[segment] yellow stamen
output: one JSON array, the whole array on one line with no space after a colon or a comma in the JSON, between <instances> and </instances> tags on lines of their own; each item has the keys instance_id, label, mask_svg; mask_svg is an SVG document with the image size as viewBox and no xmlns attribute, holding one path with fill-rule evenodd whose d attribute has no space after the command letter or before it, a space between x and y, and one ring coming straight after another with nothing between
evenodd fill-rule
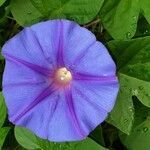
<instances>
[{"instance_id":1,"label":"yellow stamen","mask_svg":"<svg viewBox=\"0 0 150 150\"><path fill-rule=\"evenodd\" d=\"M58 83L56 84L65 85L66 85L70 83L72 79L72 75L70 71L69 71L64 67L62 68L60 68L56 71L55 76L56 77L54 77L56 82Z\"/></svg>"}]
</instances>

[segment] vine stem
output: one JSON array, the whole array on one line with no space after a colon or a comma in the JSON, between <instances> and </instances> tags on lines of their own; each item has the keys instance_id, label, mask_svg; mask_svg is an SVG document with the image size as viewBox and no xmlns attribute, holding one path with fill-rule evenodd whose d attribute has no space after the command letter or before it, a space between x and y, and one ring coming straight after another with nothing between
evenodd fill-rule
<instances>
[{"instance_id":1,"label":"vine stem","mask_svg":"<svg viewBox=\"0 0 150 150\"><path fill-rule=\"evenodd\" d=\"M95 20L83 26L83 27L87 28L91 26L100 22L100 19L96 19L98 20Z\"/></svg>"}]
</instances>

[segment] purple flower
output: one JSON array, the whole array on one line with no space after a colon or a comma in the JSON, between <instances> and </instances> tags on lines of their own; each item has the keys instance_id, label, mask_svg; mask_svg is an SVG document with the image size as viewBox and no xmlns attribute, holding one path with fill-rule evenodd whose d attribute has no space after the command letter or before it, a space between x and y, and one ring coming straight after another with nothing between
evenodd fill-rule
<instances>
[{"instance_id":1,"label":"purple flower","mask_svg":"<svg viewBox=\"0 0 150 150\"><path fill-rule=\"evenodd\" d=\"M3 77L3 93L7 104L10 121L17 125L23 126L29 129L42 138L48 139L51 141L67 141L82 140L98 125L104 120L112 109L114 105L118 91L118 81L116 75L115 76L116 67L112 59L104 45L97 41L94 35L86 29L71 21L63 20L51 20L53 21L42 22L26 28L7 42L3 47L2 53L6 60L6 65Z\"/></svg>"}]
</instances>

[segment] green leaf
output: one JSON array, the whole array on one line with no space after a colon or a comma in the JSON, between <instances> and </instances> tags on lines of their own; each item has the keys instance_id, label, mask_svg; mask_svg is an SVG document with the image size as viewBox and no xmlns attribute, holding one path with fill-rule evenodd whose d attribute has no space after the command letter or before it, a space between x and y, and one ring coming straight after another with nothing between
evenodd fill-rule
<instances>
[{"instance_id":1,"label":"green leaf","mask_svg":"<svg viewBox=\"0 0 150 150\"><path fill-rule=\"evenodd\" d=\"M150 5L150 1L148 0L112 0L110 1L105 1L105 2L101 10L100 15L102 22L104 26L110 34L114 39L128 39L132 38L135 34L136 31L139 14L142 12L142 13L149 23L150 25L150 8L149 10Z\"/></svg>"},{"instance_id":2,"label":"green leaf","mask_svg":"<svg viewBox=\"0 0 150 150\"><path fill-rule=\"evenodd\" d=\"M2 148L3 144L8 133L10 129L9 127L2 127L4 128L0 128L0 150Z\"/></svg>"},{"instance_id":3,"label":"green leaf","mask_svg":"<svg viewBox=\"0 0 150 150\"><path fill-rule=\"evenodd\" d=\"M119 135L120 138L123 144L128 146L132 144L130 143L131 144L127 144L130 139L132 135L135 131L136 127L137 129L139 125L140 127L140 124L144 124L142 123L146 121L148 116L150 116L150 108L149 108L145 106L135 97L133 97L133 99L135 110L135 117L133 126L131 132L131 134L129 135L124 134L120 132ZM144 129L145 131L145 128Z\"/></svg>"},{"instance_id":4,"label":"green leaf","mask_svg":"<svg viewBox=\"0 0 150 150\"><path fill-rule=\"evenodd\" d=\"M5 120L6 116L6 108L3 96L1 92L0 93L0 128L1 128Z\"/></svg>"},{"instance_id":5,"label":"green leaf","mask_svg":"<svg viewBox=\"0 0 150 150\"><path fill-rule=\"evenodd\" d=\"M3 60L4 58L1 54L1 46L0 48L0 60ZM1 43L1 35L0 37L0 45Z\"/></svg>"},{"instance_id":6,"label":"green leaf","mask_svg":"<svg viewBox=\"0 0 150 150\"><path fill-rule=\"evenodd\" d=\"M127 77L122 74L119 74L120 86L121 87L117 98L117 101L114 108L111 113L110 113L108 117L107 122L113 125L119 129L123 132L127 134L129 134L132 127L133 122L134 118L134 109L132 100L132 96L130 92L130 90L126 85L126 83L128 83L131 81L125 78Z\"/></svg>"},{"instance_id":7,"label":"green leaf","mask_svg":"<svg viewBox=\"0 0 150 150\"><path fill-rule=\"evenodd\" d=\"M4 58L0 53L0 60L3 60Z\"/></svg>"},{"instance_id":8,"label":"green leaf","mask_svg":"<svg viewBox=\"0 0 150 150\"><path fill-rule=\"evenodd\" d=\"M113 41L108 43L108 46L113 55L115 60L116 60L118 68L118 74L120 82L120 91L118 97L117 102L113 110L110 114L108 121L108 122L112 124L118 128L123 132L127 134L129 134L132 127L134 116L134 111L132 99L132 96L136 96L140 101L143 104L148 107L150 107L150 77L150 41L150 37L146 37L142 38L138 38L133 40L127 41ZM123 123L123 121L127 121L127 123Z\"/></svg>"},{"instance_id":9,"label":"green leaf","mask_svg":"<svg viewBox=\"0 0 150 150\"><path fill-rule=\"evenodd\" d=\"M143 14L149 23L150 25L150 1L148 0L140 0L141 9Z\"/></svg>"},{"instance_id":10,"label":"green leaf","mask_svg":"<svg viewBox=\"0 0 150 150\"><path fill-rule=\"evenodd\" d=\"M150 117L147 118L147 119L135 128L134 129L131 133L130 135L126 136L126 137L123 142L127 148L127 149L132 150L149 150L150 146Z\"/></svg>"},{"instance_id":11,"label":"green leaf","mask_svg":"<svg viewBox=\"0 0 150 150\"><path fill-rule=\"evenodd\" d=\"M18 142L24 147L28 149L36 149L40 148L40 146L38 142L38 138L28 130L26 128L16 127L15 128L15 136Z\"/></svg>"},{"instance_id":12,"label":"green leaf","mask_svg":"<svg viewBox=\"0 0 150 150\"><path fill-rule=\"evenodd\" d=\"M136 96L145 106L150 107L150 100L149 102L150 96L150 50L150 36L147 37L134 39L135 40L125 41L115 41L109 42L109 46L117 62L118 68L119 69L118 72L124 76L128 81L125 84L126 87L130 88L130 94Z\"/></svg>"},{"instance_id":13,"label":"green leaf","mask_svg":"<svg viewBox=\"0 0 150 150\"><path fill-rule=\"evenodd\" d=\"M13 15L13 16L18 23L23 26L24 25L28 25L33 24L41 20L42 16L42 15L32 4L30 0L21 0L23 1L17 0L11 0L10 8Z\"/></svg>"},{"instance_id":14,"label":"green leaf","mask_svg":"<svg viewBox=\"0 0 150 150\"><path fill-rule=\"evenodd\" d=\"M111 0L109 1L105 1L105 2L101 10L100 16L103 24L110 34L114 39L127 39L133 37L136 31L137 23L140 9L138 1L140 0Z\"/></svg>"},{"instance_id":15,"label":"green leaf","mask_svg":"<svg viewBox=\"0 0 150 150\"><path fill-rule=\"evenodd\" d=\"M58 143L50 142L46 140L41 139L39 138L27 129L20 127L15 127L15 136L20 145L21 145L25 148L30 149L39 149L50 150L48 149L55 150L87 150L92 150L90 149L99 150L106 150L106 149L96 143L89 138L80 142L72 142Z\"/></svg>"},{"instance_id":16,"label":"green leaf","mask_svg":"<svg viewBox=\"0 0 150 150\"><path fill-rule=\"evenodd\" d=\"M0 0L0 6L4 4L3 3L7 0Z\"/></svg>"},{"instance_id":17,"label":"green leaf","mask_svg":"<svg viewBox=\"0 0 150 150\"><path fill-rule=\"evenodd\" d=\"M21 0L23 1L17 0L11 0L11 5L10 3L11 9L11 11L14 17L20 25L25 26L25 25L29 25L42 20L48 19L65 18L77 21L78 23L83 24L91 21L98 13L102 5L104 0L75 0L77 1L71 0L54 0L56 1L50 0Z\"/></svg>"}]
</instances>

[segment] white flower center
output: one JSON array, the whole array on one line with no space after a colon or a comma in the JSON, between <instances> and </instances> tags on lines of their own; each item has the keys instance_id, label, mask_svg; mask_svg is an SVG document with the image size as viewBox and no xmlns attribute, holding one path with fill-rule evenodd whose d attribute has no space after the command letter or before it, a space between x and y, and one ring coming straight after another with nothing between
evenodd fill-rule
<instances>
[{"instance_id":1,"label":"white flower center","mask_svg":"<svg viewBox=\"0 0 150 150\"><path fill-rule=\"evenodd\" d=\"M56 84L62 85L66 85L70 83L72 79L72 75L70 71L68 71L64 66L63 68L59 68L55 73L55 77L54 77L56 82L58 83Z\"/></svg>"}]
</instances>

